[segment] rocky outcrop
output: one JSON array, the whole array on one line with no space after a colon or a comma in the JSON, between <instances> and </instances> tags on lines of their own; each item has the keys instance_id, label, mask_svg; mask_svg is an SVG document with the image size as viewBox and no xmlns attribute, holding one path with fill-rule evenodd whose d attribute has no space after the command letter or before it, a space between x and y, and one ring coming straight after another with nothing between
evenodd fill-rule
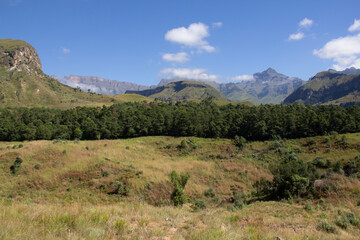
<instances>
[{"instance_id":1,"label":"rocky outcrop","mask_svg":"<svg viewBox=\"0 0 360 240\"><path fill-rule=\"evenodd\" d=\"M8 70L24 71L36 73L37 71L42 72L42 66L38 55L35 49L29 44L25 42L20 40L4 39L0 39L0 65L4 67Z\"/></svg>"}]
</instances>

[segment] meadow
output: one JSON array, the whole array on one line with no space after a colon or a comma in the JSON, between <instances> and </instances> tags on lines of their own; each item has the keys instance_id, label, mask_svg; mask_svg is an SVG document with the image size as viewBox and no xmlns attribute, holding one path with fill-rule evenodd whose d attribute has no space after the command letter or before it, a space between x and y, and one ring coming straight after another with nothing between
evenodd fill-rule
<instances>
[{"instance_id":1,"label":"meadow","mask_svg":"<svg viewBox=\"0 0 360 240\"><path fill-rule=\"evenodd\" d=\"M244 149L237 148L231 139L183 137L144 137L118 140L74 141L55 140L50 141L0 142L0 239L277 239L359 239L360 231L360 186L359 173L348 175L345 167L347 163L352 163L360 153L360 134L356 133L341 135L334 133L330 135L298 139L276 139L269 141L246 142ZM271 182L274 178L271 167L288 152L297 154L298 158L315 165L320 175L332 184L326 191L315 190L310 194L303 195L277 201L271 200L260 200L255 197L255 183L263 179ZM174 170L180 173L188 173L190 177L184 189L187 199L185 205L174 207L171 197L173 186L168 175ZM235 192L241 193L243 201L241 207L236 207L231 199ZM325 165L319 164L320 158Z\"/></svg>"}]
</instances>

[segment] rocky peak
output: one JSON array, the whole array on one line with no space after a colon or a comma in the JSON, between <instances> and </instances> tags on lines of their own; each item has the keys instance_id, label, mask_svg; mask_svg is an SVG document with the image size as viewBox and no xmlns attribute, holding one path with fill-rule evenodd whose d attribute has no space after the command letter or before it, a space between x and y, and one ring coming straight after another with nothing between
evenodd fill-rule
<instances>
[{"instance_id":1,"label":"rocky peak","mask_svg":"<svg viewBox=\"0 0 360 240\"><path fill-rule=\"evenodd\" d=\"M272 68L268 68L267 70L259 73L255 73L254 76L254 77L256 80L267 81L283 81L283 80L288 78L288 77L284 75L277 72Z\"/></svg>"},{"instance_id":2,"label":"rocky peak","mask_svg":"<svg viewBox=\"0 0 360 240\"><path fill-rule=\"evenodd\" d=\"M19 40L5 39L0 39L0 66L4 67L8 70L24 71L37 73L36 69L42 71L42 66L38 55L35 49L31 45L24 41Z\"/></svg>"}]
</instances>

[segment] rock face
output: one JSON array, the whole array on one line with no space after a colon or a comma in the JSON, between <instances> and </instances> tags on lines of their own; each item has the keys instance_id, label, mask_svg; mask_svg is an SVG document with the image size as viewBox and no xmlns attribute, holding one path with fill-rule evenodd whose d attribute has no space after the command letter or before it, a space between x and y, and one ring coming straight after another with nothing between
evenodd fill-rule
<instances>
[{"instance_id":1,"label":"rock face","mask_svg":"<svg viewBox=\"0 0 360 240\"><path fill-rule=\"evenodd\" d=\"M42 66L38 55L35 49L31 45L24 41L19 40L5 39L0 39L0 65L5 67L8 70L12 70L32 72L36 72L38 70L42 71Z\"/></svg>"},{"instance_id":2,"label":"rock face","mask_svg":"<svg viewBox=\"0 0 360 240\"><path fill-rule=\"evenodd\" d=\"M77 88L78 87L83 91L89 91L109 95L124 94L128 90L139 91L151 88L150 86L138 85L133 83L127 82L123 82L92 76L84 76L70 75L63 78L55 76L51 76L60 82L71 87Z\"/></svg>"},{"instance_id":3,"label":"rock face","mask_svg":"<svg viewBox=\"0 0 360 240\"><path fill-rule=\"evenodd\" d=\"M243 81L236 84L246 92L256 98L262 103L280 103L290 94L299 87L306 82L298 78L293 77L289 77L283 74L278 73L273 68L268 68L267 70L259 73L255 73L253 76L254 79L249 81Z\"/></svg>"}]
</instances>

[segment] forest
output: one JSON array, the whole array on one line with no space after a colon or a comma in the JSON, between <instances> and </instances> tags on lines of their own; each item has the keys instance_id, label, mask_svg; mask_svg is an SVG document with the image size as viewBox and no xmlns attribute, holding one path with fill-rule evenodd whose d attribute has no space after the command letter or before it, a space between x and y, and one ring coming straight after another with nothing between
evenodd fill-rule
<instances>
[{"instance_id":1,"label":"forest","mask_svg":"<svg viewBox=\"0 0 360 240\"><path fill-rule=\"evenodd\" d=\"M233 138L240 135L248 140L268 140L278 136L282 138L296 138L322 135L333 132L343 133L360 132L360 107L356 106L345 108L334 106L305 106L297 104L289 105L264 105L256 106L234 105L230 104L222 106L217 105L210 99L206 99L198 103L194 102L162 102L156 101L148 103L144 102L115 104L111 106L95 107L81 107L65 110L42 108L5 108L0 110L0 141L9 141L65 139L71 140L78 139L84 140L115 139L145 136L192 136L210 138Z\"/></svg>"}]
</instances>

